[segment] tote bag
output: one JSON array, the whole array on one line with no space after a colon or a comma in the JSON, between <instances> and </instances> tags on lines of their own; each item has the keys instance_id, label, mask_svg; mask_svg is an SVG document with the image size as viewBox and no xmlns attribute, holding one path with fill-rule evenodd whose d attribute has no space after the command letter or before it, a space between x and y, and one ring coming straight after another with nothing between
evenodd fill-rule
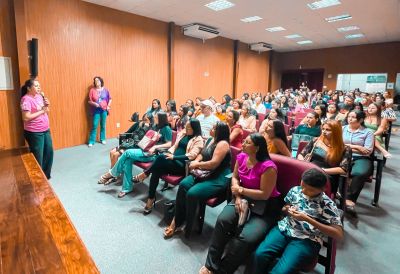
<instances>
[{"instance_id":1,"label":"tote bag","mask_svg":"<svg viewBox=\"0 0 400 274\"><path fill-rule=\"evenodd\" d=\"M147 151L157 143L161 136L159 133L153 130L148 130L144 137L142 138L138 144L138 147L142 149L143 151Z\"/></svg>"}]
</instances>

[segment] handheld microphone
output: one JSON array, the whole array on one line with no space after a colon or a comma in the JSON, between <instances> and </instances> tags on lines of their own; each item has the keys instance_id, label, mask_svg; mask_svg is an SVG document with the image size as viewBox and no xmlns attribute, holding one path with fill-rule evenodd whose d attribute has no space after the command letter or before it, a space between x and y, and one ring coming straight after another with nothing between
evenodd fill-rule
<instances>
[{"instance_id":1,"label":"handheld microphone","mask_svg":"<svg viewBox=\"0 0 400 274\"><path fill-rule=\"evenodd\" d=\"M48 103L45 102L45 95L43 91L41 91L40 94L42 96L44 104L44 106L48 106Z\"/></svg>"}]
</instances>

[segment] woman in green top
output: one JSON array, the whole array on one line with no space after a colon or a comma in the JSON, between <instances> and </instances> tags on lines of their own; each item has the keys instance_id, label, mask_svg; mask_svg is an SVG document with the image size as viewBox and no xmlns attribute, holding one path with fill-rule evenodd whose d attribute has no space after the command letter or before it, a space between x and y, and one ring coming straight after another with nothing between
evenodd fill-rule
<instances>
[{"instance_id":1,"label":"woman in green top","mask_svg":"<svg viewBox=\"0 0 400 274\"><path fill-rule=\"evenodd\" d=\"M298 126L295 131L294 133L297 134L309 135L315 137L316 137L320 136L321 132L321 123L319 115L315 111L307 114L305 123Z\"/></svg>"},{"instance_id":2,"label":"woman in green top","mask_svg":"<svg viewBox=\"0 0 400 274\"><path fill-rule=\"evenodd\" d=\"M152 162L155 158L155 153L156 149L167 148L171 147L172 141L172 131L169 125L167 115L165 112L158 112L154 117L154 127L153 129L159 132L161 136L157 144L150 148L148 152L145 152L140 149L131 149L124 152L115 164L113 168L103 175L101 177L98 183L103 184L108 184L109 180L111 180L118 176L123 175L123 179L122 190L118 195L118 199L123 197L130 192L132 192L133 187L131 179L132 177L132 166L134 162Z\"/></svg>"}]
</instances>

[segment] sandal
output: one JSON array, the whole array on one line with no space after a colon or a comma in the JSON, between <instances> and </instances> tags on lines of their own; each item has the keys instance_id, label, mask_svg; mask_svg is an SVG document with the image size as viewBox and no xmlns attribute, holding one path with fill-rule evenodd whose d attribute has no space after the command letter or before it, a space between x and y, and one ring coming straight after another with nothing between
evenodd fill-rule
<instances>
[{"instance_id":1,"label":"sandal","mask_svg":"<svg viewBox=\"0 0 400 274\"><path fill-rule=\"evenodd\" d=\"M147 177L147 175L143 172L137 175L133 176L131 181L134 183L143 183L144 181Z\"/></svg>"},{"instance_id":2,"label":"sandal","mask_svg":"<svg viewBox=\"0 0 400 274\"><path fill-rule=\"evenodd\" d=\"M120 198L122 198L128 194L132 192L133 191L126 192L120 191L117 197Z\"/></svg>"},{"instance_id":3,"label":"sandal","mask_svg":"<svg viewBox=\"0 0 400 274\"><path fill-rule=\"evenodd\" d=\"M107 185L110 183L109 181L113 180L115 177L110 174L110 172L107 172L107 173L101 176L98 182L98 184L102 184Z\"/></svg>"},{"instance_id":4,"label":"sandal","mask_svg":"<svg viewBox=\"0 0 400 274\"><path fill-rule=\"evenodd\" d=\"M172 237L175 233L175 229L173 229L169 226L165 228L164 233L164 239L168 239Z\"/></svg>"},{"instance_id":5,"label":"sandal","mask_svg":"<svg viewBox=\"0 0 400 274\"><path fill-rule=\"evenodd\" d=\"M199 269L199 274L213 274L213 272L209 270L206 266L202 266L200 270Z\"/></svg>"}]
</instances>

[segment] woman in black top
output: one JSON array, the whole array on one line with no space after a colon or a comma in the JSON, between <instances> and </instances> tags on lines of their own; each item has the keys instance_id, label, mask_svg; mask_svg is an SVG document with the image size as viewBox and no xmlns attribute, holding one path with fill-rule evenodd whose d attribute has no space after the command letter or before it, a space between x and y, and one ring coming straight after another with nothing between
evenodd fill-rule
<instances>
[{"instance_id":1,"label":"woman in black top","mask_svg":"<svg viewBox=\"0 0 400 274\"><path fill-rule=\"evenodd\" d=\"M196 210L198 205L207 201L208 199L226 191L228 181L224 177L231 172L230 166L231 160L229 141L230 131L229 126L223 122L218 122L211 131L210 135L215 137L208 141L201 154L198 155L195 160L190 163L189 170L198 169L213 170L212 174L207 178L200 182L191 174L181 181L176 198L175 216L170 225L164 230L164 238L172 237L177 230L186 222L186 229L191 230Z\"/></svg>"}]
</instances>

